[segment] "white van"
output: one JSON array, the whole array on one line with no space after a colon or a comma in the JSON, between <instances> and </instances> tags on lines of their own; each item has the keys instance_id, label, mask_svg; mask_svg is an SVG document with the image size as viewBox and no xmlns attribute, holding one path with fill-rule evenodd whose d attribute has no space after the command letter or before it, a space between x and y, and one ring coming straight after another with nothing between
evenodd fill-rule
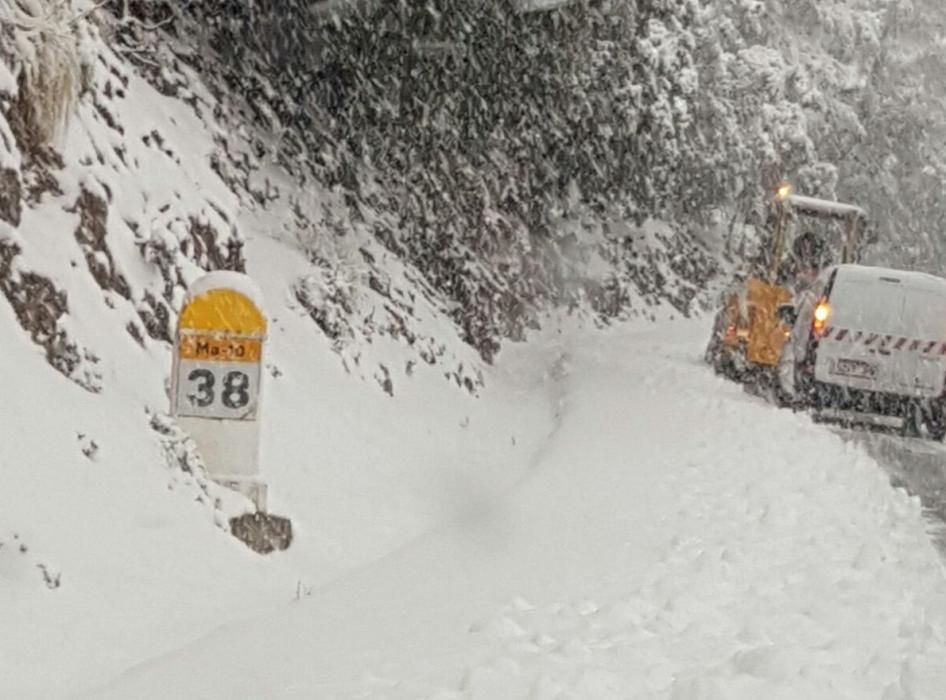
<instances>
[{"instance_id":1,"label":"white van","mask_svg":"<svg viewBox=\"0 0 946 700\"><path fill-rule=\"evenodd\" d=\"M838 265L825 270L794 310L791 340L786 345L780 366L780 387L797 402L813 408L819 417L851 423L865 422L904 430L909 433L924 431L937 441L946 436L946 280L928 274L856 265Z\"/></svg>"}]
</instances>

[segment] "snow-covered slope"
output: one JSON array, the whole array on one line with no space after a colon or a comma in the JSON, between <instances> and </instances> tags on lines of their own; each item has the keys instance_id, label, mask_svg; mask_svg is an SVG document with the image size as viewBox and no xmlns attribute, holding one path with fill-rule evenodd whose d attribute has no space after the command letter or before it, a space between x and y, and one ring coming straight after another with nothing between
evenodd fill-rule
<instances>
[{"instance_id":1,"label":"snow-covered slope","mask_svg":"<svg viewBox=\"0 0 946 700\"><path fill-rule=\"evenodd\" d=\"M222 628L181 650L142 664L91 697L448 698L819 698L938 698L946 681L946 581L915 499L890 488L881 469L862 451L800 415L774 409L712 376L697 360L703 325L686 322L644 330L587 334L565 346L567 360L560 367L563 405L558 428L527 472L510 488L482 469L460 495L461 516L385 557L311 590L304 599Z\"/></svg>"},{"instance_id":2,"label":"snow-covered slope","mask_svg":"<svg viewBox=\"0 0 946 700\"><path fill-rule=\"evenodd\" d=\"M32 85L11 55L10 24L0 22L0 607L0 696L46 699L77 694L174 697L414 695L549 696L560 687L582 697L677 694L682 698L744 692L803 692L788 682L803 665L816 688L889 689L889 698L918 696L935 679L925 662L942 653L941 577L915 504L888 487L874 462L801 418L774 412L710 377L697 360L705 328L662 324L646 333L576 331L569 323L505 348L490 368L461 340L449 307L420 273L378 241L371 216L344 222L343 195L302 184L253 155L260 135L247 132L172 52L155 54L160 66L112 50L85 15L58 38L82 31L59 76L77 90L70 118L48 148L29 127ZM209 269L245 269L261 285L271 328L262 409L262 466L275 512L293 518L295 541L286 553L262 559L227 534L226 517L250 504L208 482L193 444L166 415L171 333L186 286ZM692 288L665 286L689 262L684 251L641 262L637 280L688 302ZM624 240L659 250L668 236L659 224L625 232Z\"/></svg>"},{"instance_id":3,"label":"snow-covered slope","mask_svg":"<svg viewBox=\"0 0 946 700\"><path fill-rule=\"evenodd\" d=\"M479 359L462 342L430 293L408 270L365 237L317 236L330 195L299 188L275 168L242 180L227 169L241 158L239 133L223 133L212 117L219 107L190 70L173 60L150 82L102 41L92 25L82 24L81 61L82 91L65 127L46 147L23 125L31 105L25 67L8 57L11 43L0 43L0 379L3 401L0 411L0 609L0 696L54 698L102 682L122 669L234 618L285 602L348 567L373 559L442 520L455 506L468 474L482 464L512 479L516 460L552 421L541 389L499 411L473 396L484 391ZM171 334L186 287L207 269L246 269L263 286L271 330L262 421L262 472L271 486L273 509L293 519L297 539L288 554L263 561L226 533L226 516L249 508L248 502L206 481L195 446L167 416ZM9 3L0 1L0 39L6 42ZM480 446L501 428L509 438L483 453ZM468 461L445 459L463 444Z\"/></svg>"},{"instance_id":4,"label":"snow-covered slope","mask_svg":"<svg viewBox=\"0 0 946 700\"><path fill-rule=\"evenodd\" d=\"M270 352L274 372L266 377L261 469L272 490L272 510L293 519L296 540L286 554L264 560L224 532L222 514L247 504L213 502L228 496L202 478L199 464L189 460L183 436L154 429L144 406L165 407L162 386L170 358L162 351L148 363L115 362L103 379L103 392L91 395L50 370L25 336L7 335L1 376L8 396L0 454L4 479L0 497L0 584L5 633L0 636L0 685L4 696L27 698L61 697L92 686L149 657L173 649L223 623L282 607L346 569L374 560L457 513L478 484L495 490L516 479L543 434L551 431L552 417L540 367L523 369L521 381L498 384L478 400L432 373L419 372L390 398L372 381L348 374L307 316L287 304L293 264L303 265L293 251L270 241L259 252L286 277L267 278L274 332ZM512 386L512 394L499 394L501 386Z\"/></svg>"}]
</instances>

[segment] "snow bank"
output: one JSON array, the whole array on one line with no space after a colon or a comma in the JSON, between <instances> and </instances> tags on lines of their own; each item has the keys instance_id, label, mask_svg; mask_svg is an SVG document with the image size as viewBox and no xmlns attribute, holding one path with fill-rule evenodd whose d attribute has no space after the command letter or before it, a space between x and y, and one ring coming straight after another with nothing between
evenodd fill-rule
<instances>
[{"instance_id":1,"label":"snow bank","mask_svg":"<svg viewBox=\"0 0 946 700\"><path fill-rule=\"evenodd\" d=\"M257 283L251 278L242 273L225 270L215 270L197 279L189 286L187 298L190 301L213 289L230 289L244 296L260 309L265 309L262 293Z\"/></svg>"}]
</instances>

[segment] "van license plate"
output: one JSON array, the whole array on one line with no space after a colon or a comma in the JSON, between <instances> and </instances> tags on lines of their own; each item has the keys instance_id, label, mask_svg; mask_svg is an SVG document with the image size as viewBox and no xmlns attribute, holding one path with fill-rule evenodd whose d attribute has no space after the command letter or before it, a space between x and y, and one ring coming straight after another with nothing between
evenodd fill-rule
<instances>
[{"instance_id":1,"label":"van license plate","mask_svg":"<svg viewBox=\"0 0 946 700\"><path fill-rule=\"evenodd\" d=\"M877 375L877 365L859 360L841 358L836 361L834 371L835 374L859 378L875 379Z\"/></svg>"}]
</instances>

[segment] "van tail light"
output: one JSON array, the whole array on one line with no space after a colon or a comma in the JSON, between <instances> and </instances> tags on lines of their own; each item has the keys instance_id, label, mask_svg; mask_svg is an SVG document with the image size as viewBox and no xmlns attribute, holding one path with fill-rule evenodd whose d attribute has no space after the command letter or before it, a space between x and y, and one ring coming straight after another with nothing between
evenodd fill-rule
<instances>
[{"instance_id":1,"label":"van tail light","mask_svg":"<svg viewBox=\"0 0 946 700\"><path fill-rule=\"evenodd\" d=\"M812 331L815 336L820 338L824 332L828 321L831 315L831 308L826 299L822 298L815 307L812 324Z\"/></svg>"}]
</instances>

